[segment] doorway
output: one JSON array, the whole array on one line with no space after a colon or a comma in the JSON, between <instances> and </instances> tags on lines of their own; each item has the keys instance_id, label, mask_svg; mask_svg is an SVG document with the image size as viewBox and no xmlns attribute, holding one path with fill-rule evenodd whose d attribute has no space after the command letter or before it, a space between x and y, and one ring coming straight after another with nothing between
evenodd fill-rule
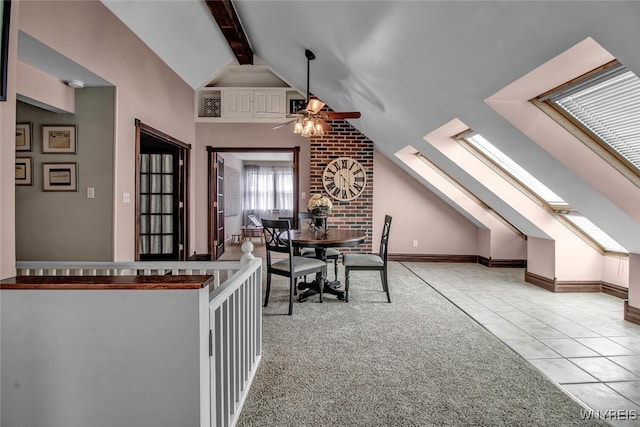
<instances>
[{"instance_id":1,"label":"doorway","mask_svg":"<svg viewBox=\"0 0 640 427\"><path fill-rule=\"evenodd\" d=\"M299 157L300 147L284 148L271 148L208 147L209 157L208 161L209 165L208 181L209 185L208 207L209 235L209 253L212 259L218 259L225 250L225 242L230 236L240 234L240 228L249 220L245 218L246 211L243 206L238 210L238 203L243 203L243 188L238 181L234 186L233 182L225 183L224 176L232 177L238 175L239 170L228 170L235 173L224 173L225 165L221 167L220 157L226 156L231 159L236 158L245 159L249 158L266 160L272 158L286 156L291 165L290 171L292 202L293 206L291 210L293 218L297 218L299 207L298 195L299 189ZM238 213L231 218L232 210ZM227 164L224 159L221 164ZM225 215L225 209L229 210Z\"/></svg>"},{"instance_id":2,"label":"doorway","mask_svg":"<svg viewBox=\"0 0 640 427\"><path fill-rule=\"evenodd\" d=\"M187 190L188 164L190 146L147 126L136 120L136 174L137 178L136 199L136 261L178 261L186 259L188 228L187 220L188 216Z\"/></svg>"}]
</instances>

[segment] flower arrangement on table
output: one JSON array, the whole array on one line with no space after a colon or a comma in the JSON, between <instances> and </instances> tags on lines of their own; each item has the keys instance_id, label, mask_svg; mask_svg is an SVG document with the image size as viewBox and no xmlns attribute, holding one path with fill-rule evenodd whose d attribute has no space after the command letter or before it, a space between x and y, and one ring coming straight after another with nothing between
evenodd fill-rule
<instances>
[{"instance_id":1,"label":"flower arrangement on table","mask_svg":"<svg viewBox=\"0 0 640 427\"><path fill-rule=\"evenodd\" d=\"M326 196L322 194L315 194L310 197L307 207L309 211L315 216L326 216L332 211L333 205L330 199Z\"/></svg>"}]
</instances>

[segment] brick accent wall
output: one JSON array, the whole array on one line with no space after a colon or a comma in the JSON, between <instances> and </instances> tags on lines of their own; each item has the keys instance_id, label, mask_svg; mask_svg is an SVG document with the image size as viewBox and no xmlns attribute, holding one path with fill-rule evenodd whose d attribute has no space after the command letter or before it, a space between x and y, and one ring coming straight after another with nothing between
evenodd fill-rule
<instances>
[{"instance_id":1,"label":"brick accent wall","mask_svg":"<svg viewBox=\"0 0 640 427\"><path fill-rule=\"evenodd\" d=\"M310 137L310 194L325 193L322 183L322 173L329 162L340 157L350 157L360 162L367 174L366 187L361 195L350 201L341 201L333 199L333 209L329 217L329 228L356 228L367 230L368 237L364 243L353 248L340 248L341 252L372 252L372 246L377 253L379 244L372 245L373 218L373 182L374 148L372 141L344 120L327 121L333 129L323 136ZM306 206L301 206L301 210L305 210Z\"/></svg>"}]
</instances>

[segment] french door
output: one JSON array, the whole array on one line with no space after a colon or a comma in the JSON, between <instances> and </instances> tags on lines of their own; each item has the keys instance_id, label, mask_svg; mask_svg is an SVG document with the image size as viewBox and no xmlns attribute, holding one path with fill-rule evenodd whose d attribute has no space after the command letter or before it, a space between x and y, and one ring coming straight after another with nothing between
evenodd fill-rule
<instances>
[{"instance_id":1,"label":"french door","mask_svg":"<svg viewBox=\"0 0 640 427\"><path fill-rule=\"evenodd\" d=\"M137 144L138 153L137 170L138 179L136 205L137 218L136 225L136 247L137 260L186 260L186 241L188 230L187 223L186 204L188 148L157 132L151 132L149 127L138 127Z\"/></svg>"}]
</instances>

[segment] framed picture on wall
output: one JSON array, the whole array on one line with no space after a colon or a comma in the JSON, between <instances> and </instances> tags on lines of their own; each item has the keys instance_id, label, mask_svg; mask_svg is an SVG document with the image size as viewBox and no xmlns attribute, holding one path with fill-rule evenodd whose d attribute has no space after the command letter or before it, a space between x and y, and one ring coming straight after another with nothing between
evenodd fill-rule
<instances>
[{"instance_id":1,"label":"framed picture on wall","mask_svg":"<svg viewBox=\"0 0 640 427\"><path fill-rule=\"evenodd\" d=\"M16 151L31 151L31 130L32 126L31 123L18 123L16 126L16 136L15 147Z\"/></svg>"},{"instance_id":2,"label":"framed picture on wall","mask_svg":"<svg viewBox=\"0 0 640 427\"><path fill-rule=\"evenodd\" d=\"M76 125L46 125L42 127L43 131L43 148L42 152L51 154L55 153L72 154L76 153Z\"/></svg>"},{"instance_id":3,"label":"framed picture on wall","mask_svg":"<svg viewBox=\"0 0 640 427\"><path fill-rule=\"evenodd\" d=\"M29 186L33 184L32 161L32 157L17 157L15 161L15 185L27 185Z\"/></svg>"},{"instance_id":4,"label":"framed picture on wall","mask_svg":"<svg viewBox=\"0 0 640 427\"><path fill-rule=\"evenodd\" d=\"M70 163L43 163L43 191L77 191L77 163L72 162Z\"/></svg>"}]
</instances>

